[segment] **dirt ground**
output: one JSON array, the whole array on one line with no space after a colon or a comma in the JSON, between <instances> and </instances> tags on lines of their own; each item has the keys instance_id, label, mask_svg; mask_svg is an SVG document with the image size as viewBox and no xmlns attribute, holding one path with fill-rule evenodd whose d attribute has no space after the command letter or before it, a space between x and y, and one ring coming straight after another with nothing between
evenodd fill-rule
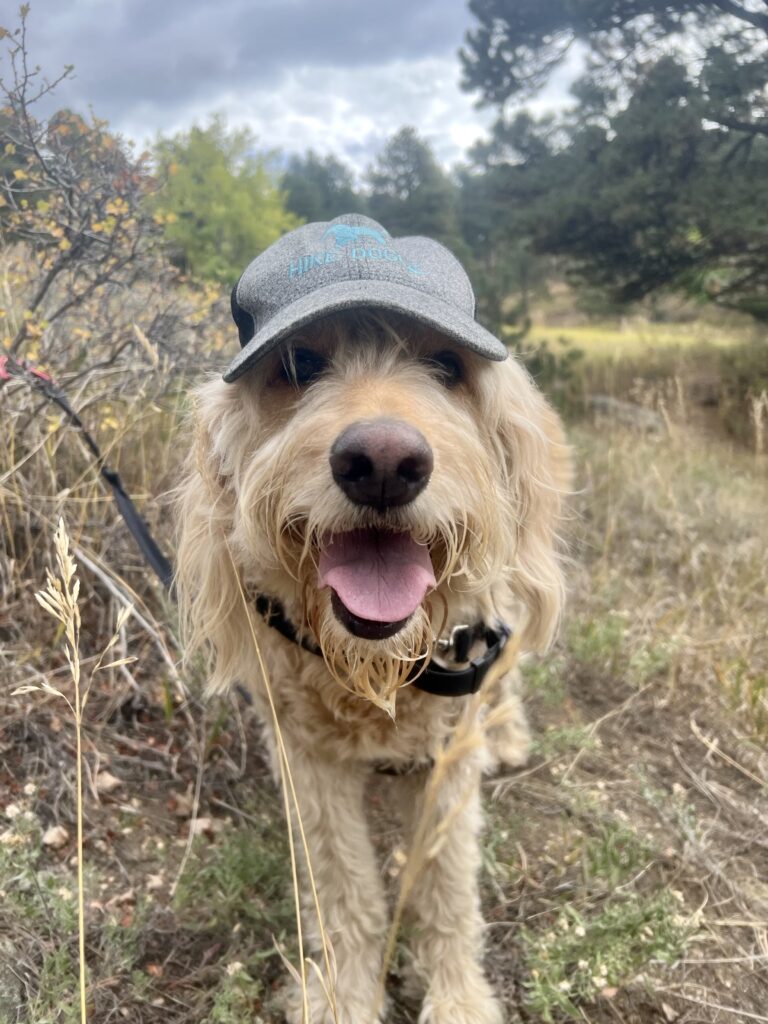
<instances>
[{"instance_id":1,"label":"dirt ground","mask_svg":"<svg viewBox=\"0 0 768 1024\"><path fill-rule=\"evenodd\" d=\"M580 488L571 525L571 602L561 638L549 658L530 661L523 670L536 747L528 766L486 779L487 826L483 877L488 969L514 1023L584 1021L596 1024L724 1024L768 1020L768 759L765 748L768 681L765 464L685 439L652 439L582 426L573 433L580 460ZM133 620L124 637L126 650L140 656L128 675L115 670L94 681L85 717L85 846L89 1019L96 1024L129 1019L134 1024L278 1024L286 973L282 958L295 959L294 908L284 824L277 795L262 759L258 724L240 695L206 704L182 687L156 642ZM39 677L66 687L66 667L57 637L43 624L24 649L7 647L0 738L0 1022L66 1023L79 1021L76 982L74 743L71 718L62 699L42 692L10 697L10 688ZM402 863L397 828L388 810L389 778L381 777L370 788L371 816L384 870L395 890ZM409 979L407 941L400 943L389 981L392 1024L416 1021L418 1001ZM85 608L82 653L87 662L104 630L97 608Z\"/></svg>"}]
</instances>

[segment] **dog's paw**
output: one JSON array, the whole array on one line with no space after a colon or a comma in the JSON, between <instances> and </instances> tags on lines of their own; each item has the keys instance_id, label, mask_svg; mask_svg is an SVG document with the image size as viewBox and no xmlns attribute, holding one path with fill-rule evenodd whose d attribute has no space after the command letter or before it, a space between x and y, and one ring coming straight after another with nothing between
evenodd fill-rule
<instances>
[{"instance_id":1,"label":"dog's paw","mask_svg":"<svg viewBox=\"0 0 768 1024\"><path fill-rule=\"evenodd\" d=\"M500 1003L488 993L480 999L468 1000L464 998L457 1000L449 998L433 1001L427 996L418 1020L418 1024L504 1024L504 1014Z\"/></svg>"},{"instance_id":2,"label":"dog's paw","mask_svg":"<svg viewBox=\"0 0 768 1024\"><path fill-rule=\"evenodd\" d=\"M378 1015L367 1005L353 999L340 999L337 995L335 1008L330 1006L328 998L321 988L310 982L309 989L309 1016L305 1015L303 1002L300 991L291 992L284 1009L287 1024L381 1024L384 1015Z\"/></svg>"}]
</instances>

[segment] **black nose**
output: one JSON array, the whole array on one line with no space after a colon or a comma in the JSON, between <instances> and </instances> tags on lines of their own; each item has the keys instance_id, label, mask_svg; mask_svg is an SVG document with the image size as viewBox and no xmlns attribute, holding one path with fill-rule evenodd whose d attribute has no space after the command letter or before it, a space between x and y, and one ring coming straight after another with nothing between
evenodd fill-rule
<instances>
[{"instance_id":1,"label":"black nose","mask_svg":"<svg viewBox=\"0 0 768 1024\"><path fill-rule=\"evenodd\" d=\"M379 418L352 423L338 436L331 449L330 462L334 480L349 498L355 503L374 507L381 510L410 503L425 488L433 469L433 454L428 442L416 428L402 421L390 418Z\"/></svg>"}]
</instances>

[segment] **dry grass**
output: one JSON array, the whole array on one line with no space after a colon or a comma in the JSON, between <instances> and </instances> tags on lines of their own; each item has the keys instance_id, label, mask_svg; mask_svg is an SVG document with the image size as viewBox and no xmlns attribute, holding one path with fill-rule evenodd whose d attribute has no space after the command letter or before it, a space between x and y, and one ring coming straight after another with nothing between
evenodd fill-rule
<instances>
[{"instance_id":1,"label":"dry grass","mask_svg":"<svg viewBox=\"0 0 768 1024\"><path fill-rule=\"evenodd\" d=\"M489 783L485 910L490 929L489 965L514 1021L721 1021L766 1019L763 995L768 983L768 805L764 745L768 724L768 538L764 458L699 435L685 420L686 406L668 402L665 432L650 438L616 426L577 424L571 429L580 464L580 492L575 499L571 610L554 656L525 669L538 739L530 767ZM76 435L22 383L0 389L7 444L0 453L0 643L3 727L0 745L0 1020L75 1024L77 1001L76 843L75 737L54 696L11 697L16 686L64 686L68 671L55 622L41 618L34 597L49 567L54 522L65 515L81 571L81 664L89 676L123 606L135 605L118 630L113 664L96 675L82 720L84 782L85 956L89 972L88 1016L91 1021L279 1023L282 955L296 962L294 904L282 812L260 757L257 724L238 698L205 707L197 700L200 678L178 679L172 608L143 565ZM156 498L173 480L183 408L182 376L221 322L189 296L166 296L161 309L176 309L172 331L148 292L122 311L128 343L107 366L85 367L63 333L47 355L77 408L84 411L167 551L171 534L166 510ZM413 1020L403 952L397 947L390 973L396 1024ZM385 850L397 836L380 803L390 780L380 779L370 795L375 830ZM90 349L96 364L111 358L107 332ZM55 824L67 830L61 846L45 844L42 836Z\"/></svg>"}]
</instances>

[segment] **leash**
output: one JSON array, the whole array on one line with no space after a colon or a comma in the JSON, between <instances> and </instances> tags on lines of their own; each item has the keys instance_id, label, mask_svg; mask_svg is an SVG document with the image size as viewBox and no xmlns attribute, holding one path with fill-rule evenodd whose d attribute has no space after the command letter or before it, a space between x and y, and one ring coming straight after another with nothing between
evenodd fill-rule
<instances>
[{"instance_id":1,"label":"leash","mask_svg":"<svg viewBox=\"0 0 768 1024\"><path fill-rule=\"evenodd\" d=\"M0 360L0 385L17 378L60 408L71 425L78 430L86 446L96 460L99 472L110 488L121 515L145 559L166 590L170 590L174 574L171 562L162 552L152 536L148 527L125 489L117 471L106 465L102 454L96 442L61 390L51 376L25 360L17 360L8 355L1 355Z\"/></svg>"},{"instance_id":2,"label":"leash","mask_svg":"<svg viewBox=\"0 0 768 1024\"><path fill-rule=\"evenodd\" d=\"M123 485L118 473L106 465L98 445L52 377L26 360L17 360L9 355L1 355L0 360L0 385L15 379L23 382L60 408L71 425L78 430L85 444L97 462L99 472L110 488L122 517L146 561L167 591L171 590L174 574L172 564L158 546ZM443 653L464 665L460 668L449 668L431 659L424 667L423 658L415 664L408 676L415 688L434 695L451 697L466 696L478 691L488 672L501 655L513 631L503 622L491 627L482 622L474 625L459 625L453 629L448 640L438 640L438 646ZM296 627L287 617L279 602L264 595L255 595L254 602L257 611L266 624L297 645L317 656L323 656L318 646L300 635ZM486 651L471 661L467 657L471 646L480 639L486 643Z\"/></svg>"}]
</instances>

